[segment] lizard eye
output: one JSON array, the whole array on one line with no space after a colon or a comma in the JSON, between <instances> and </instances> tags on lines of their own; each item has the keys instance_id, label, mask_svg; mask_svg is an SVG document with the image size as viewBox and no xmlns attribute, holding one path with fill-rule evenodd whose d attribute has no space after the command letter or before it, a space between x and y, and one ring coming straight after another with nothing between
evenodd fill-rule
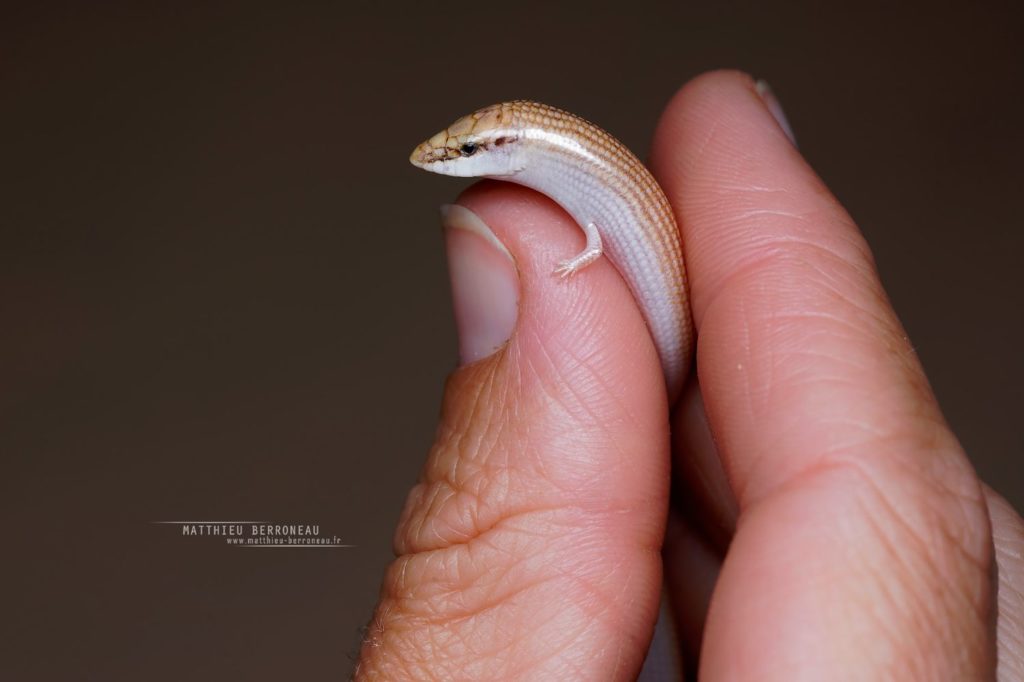
<instances>
[{"instance_id":1,"label":"lizard eye","mask_svg":"<svg viewBox=\"0 0 1024 682\"><path fill-rule=\"evenodd\" d=\"M470 156L474 154L478 149L478 145L471 142L469 142L462 145L460 149L462 156Z\"/></svg>"}]
</instances>

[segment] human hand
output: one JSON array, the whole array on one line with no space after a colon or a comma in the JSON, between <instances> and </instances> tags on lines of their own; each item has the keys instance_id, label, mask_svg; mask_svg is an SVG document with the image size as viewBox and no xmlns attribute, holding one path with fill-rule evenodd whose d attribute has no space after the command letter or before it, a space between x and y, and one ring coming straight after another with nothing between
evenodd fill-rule
<instances>
[{"instance_id":1,"label":"human hand","mask_svg":"<svg viewBox=\"0 0 1024 682\"><path fill-rule=\"evenodd\" d=\"M629 290L606 259L567 283L551 276L552 264L578 249L581 233L568 216L542 195L507 183L482 182L464 194L444 218L463 365L449 379L436 441L395 533L396 554L363 646L356 679L618 680L635 678L649 646L665 574L685 658L706 679L983 679L995 676L997 640L1001 678L1024 676L1021 646L1024 524L1014 510L980 483L936 404L925 376L877 278L868 247L850 219L798 153L749 77L725 72L704 75L683 88L668 106L655 137L651 165L676 211L683 234L698 341L697 375L671 414L657 357ZM676 483L670 508L670 461Z\"/></svg>"}]
</instances>

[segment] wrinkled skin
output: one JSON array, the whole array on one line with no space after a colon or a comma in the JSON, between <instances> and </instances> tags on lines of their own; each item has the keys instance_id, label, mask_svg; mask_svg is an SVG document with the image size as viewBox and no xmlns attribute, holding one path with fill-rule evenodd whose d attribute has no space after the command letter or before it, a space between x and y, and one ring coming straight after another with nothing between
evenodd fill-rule
<instances>
[{"instance_id":1,"label":"wrinkled skin","mask_svg":"<svg viewBox=\"0 0 1024 682\"><path fill-rule=\"evenodd\" d=\"M664 578L679 625L681 651L689 669L707 680L966 679L1021 678L1022 521L1014 510L979 481L939 409L926 378L877 278L869 249L852 221L796 150L747 76L719 71L691 81L668 105L655 135L651 166L676 210L684 237L698 337L697 373L679 404L669 412L654 348L627 289L610 264L601 260L568 284L551 276L552 264L580 247L579 228L547 198L520 187L484 181L458 199L487 224L515 261L469 229L446 230L463 362L447 383L438 436L394 536L396 551L362 649L356 679L634 680L648 648ZM492 354L496 334L509 340Z\"/></svg>"}]
</instances>

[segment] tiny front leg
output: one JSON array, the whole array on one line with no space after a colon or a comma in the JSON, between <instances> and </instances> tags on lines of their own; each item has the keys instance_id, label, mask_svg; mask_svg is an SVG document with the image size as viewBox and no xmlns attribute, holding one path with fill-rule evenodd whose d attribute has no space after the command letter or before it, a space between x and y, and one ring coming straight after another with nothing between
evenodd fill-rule
<instances>
[{"instance_id":1,"label":"tiny front leg","mask_svg":"<svg viewBox=\"0 0 1024 682\"><path fill-rule=\"evenodd\" d=\"M592 222L586 224L583 229L586 236L586 245L583 251L570 259L560 262L555 270L555 274L563 278L567 278L600 258L603 252L601 236L596 225Z\"/></svg>"}]
</instances>

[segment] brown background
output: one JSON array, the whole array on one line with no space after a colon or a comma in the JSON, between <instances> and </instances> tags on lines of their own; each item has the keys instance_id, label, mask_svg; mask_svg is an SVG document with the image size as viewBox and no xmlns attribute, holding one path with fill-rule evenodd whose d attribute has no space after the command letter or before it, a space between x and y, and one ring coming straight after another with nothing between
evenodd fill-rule
<instances>
[{"instance_id":1,"label":"brown background","mask_svg":"<svg viewBox=\"0 0 1024 682\"><path fill-rule=\"evenodd\" d=\"M412 146L462 113L497 100L526 97L561 105L599 122L644 155L659 110L681 82L710 67L737 66L769 80L785 105L803 151L860 223L948 416L986 480L1024 507L1022 196L1024 192L1024 30L1011 2L910 5L905 3L629 2L613 4L479 1L468 3L168 4L161 9L93 3L4 8L0 23L0 428L3 585L0 679L204 680L337 679L346 676L390 552L390 533L432 436L444 375L454 365L455 344L436 207L456 196L460 183L418 172L405 162ZM205 538L183 538L156 519L252 519L311 522L357 546L342 550L242 550Z\"/></svg>"}]
</instances>

